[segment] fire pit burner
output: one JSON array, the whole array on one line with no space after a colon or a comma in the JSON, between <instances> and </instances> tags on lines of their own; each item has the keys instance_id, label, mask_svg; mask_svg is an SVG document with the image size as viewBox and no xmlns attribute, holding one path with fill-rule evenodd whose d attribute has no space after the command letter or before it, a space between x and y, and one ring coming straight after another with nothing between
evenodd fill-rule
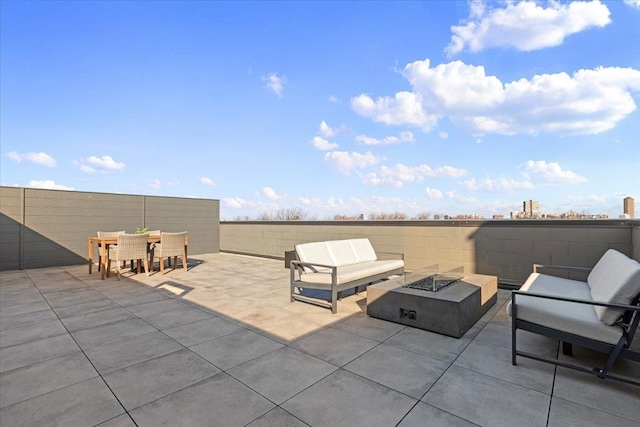
<instances>
[{"instance_id":1,"label":"fire pit burner","mask_svg":"<svg viewBox=\"0 0 640 427\"><path fill-rule=\"evenodd\" d=\"M436 292L441 290L459 281L461 279L458 277L449 277L442 275L432 275L408 284L403 286L407 288L415 289L432 292Z\"/></svg>"}]
</instances>

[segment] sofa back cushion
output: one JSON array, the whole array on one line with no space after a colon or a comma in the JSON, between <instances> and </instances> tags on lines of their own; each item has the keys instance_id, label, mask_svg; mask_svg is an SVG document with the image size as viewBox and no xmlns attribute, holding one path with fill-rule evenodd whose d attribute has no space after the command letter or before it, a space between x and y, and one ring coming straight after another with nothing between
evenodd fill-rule
<instances>
[{"instance_id":1,"label":"sofa back cushion","mask_svg":"<svg viewBox=\"0 0 640 427\"><path fill-rule=\"evenodd\" d=\"M358 263L358 259L354 250L351 245L349 240L336 240L326 242L333 259L333 265L340 267L342 266L355 264Z\"/></svg>"},{"instance_id":2,"label":"sofa back cushion","mask_svg":"<svg viewBox=\"0 0 640 427\"><path fill-rule=\"evenodd\" d=\"M350 239L349 242L354 251L358 263L359 262L377 261L377 255L375 251L368 238L361 238L359 239Z\"/></svg>"},{"instance_id":3,"label":"sofa back cushion","mask_svg":"<svg viewBox=\"0 0 640 427\"><path fill-rule=\"evenodd\" d=\"M640 263L613 249L609 249L602 257L594 267L586 280L591 290L591 295L594 301L606 302L624 304L630 304L637 295L640 294ZM598 319L608 325L614 324L624 312L624 310L604 307L602 306L594 306Z\"/></svg>"},{"instance_id":4,"label":"sofa back cushion","mask_svg":"<svg viewBox=\"0 0 640 427\"><path fill-rule=\"evenodd\" d=\"M312 242L295 245L295 249L299 260L304 262L315 263L326 265L334 265L333 257L326 242ZM308 272L323 270L322 268L316 268L304 267L304 270Z\"/></svg>"}]
</instances>

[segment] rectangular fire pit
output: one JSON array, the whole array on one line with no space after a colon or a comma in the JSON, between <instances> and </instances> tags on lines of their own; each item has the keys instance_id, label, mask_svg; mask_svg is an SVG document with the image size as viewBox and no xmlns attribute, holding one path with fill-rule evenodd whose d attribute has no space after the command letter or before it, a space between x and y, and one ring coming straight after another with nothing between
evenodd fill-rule
<instances>
[{"instance_id":1,"label":"rectangular fire pit","mask_svg":"<svg viewBox=\"0 0 640 427\"><path fill-rule=\"evenodd\" d=\"M459 338L467 332L497 301L497 277L477 274L456 277L455 275L437 274L409 274L406 279L388 280L367 287L367 314L370 316Z\"/></svg>"}]
</instances>

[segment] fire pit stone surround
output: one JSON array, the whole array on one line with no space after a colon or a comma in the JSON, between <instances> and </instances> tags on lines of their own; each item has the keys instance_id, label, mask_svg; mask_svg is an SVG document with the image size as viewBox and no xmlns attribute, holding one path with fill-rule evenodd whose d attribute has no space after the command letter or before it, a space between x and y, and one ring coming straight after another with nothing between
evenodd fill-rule
<instances>
[{"instance_id":1,"label":"fire pit stone surround","mask_svg":"<svg viewBox=\"0 0 640 427\"><path fill-rule=\"evenodd\" d=\"M404 279L389 280L370 285L367 289L367 312L369 316L423 329L459 338L465 334L495 303L497 299L497 277L477 274L465 275L460 280L435 292L405 286Z\"/></svg>"}]
</instances>

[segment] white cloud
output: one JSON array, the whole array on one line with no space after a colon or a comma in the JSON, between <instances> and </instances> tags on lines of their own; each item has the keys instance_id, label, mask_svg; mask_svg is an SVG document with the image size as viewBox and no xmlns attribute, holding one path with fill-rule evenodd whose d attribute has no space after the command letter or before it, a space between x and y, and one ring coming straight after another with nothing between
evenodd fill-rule
<instances>
[{"instance_id":1,"label":"white cloud","mask_svg":"<svg viewBox=\"0 0 640 427\"><path fill-rule=\"evenodd\" d=\"M122 171L125 167L125 163L121 162L117 162L110 156L106 155L101 157L93 156L84 159L79 162L81 170L86 173L104 173L112 171Z\"/></svg>"},{"instance_id":2,"label":"white cloud","mask_svg":"<svg viewBox=\"0 0 640 427\"><path fill-rule=\"evenodd\" d=\"M640 0L624 0L624 3L629 6L632 7L639 9L640 9Z\"/></svg>"},{"instance_id":3,"label":"white cloud","mask_svg":"<svg viewBox=\"0 0 640 427\"><path fill-rule=\"evenodd\" d=\"M431 67L430 59L408 63L402 73L422 99L429 100L424 104L425 109L438 111L441 115L446 112L480 112L486 109L502 103L505 97L503 83L495 76L487 76L483 66L468 65L460 61L456 61Z\"/></svg>"},{"instance_id":4,"label":"white cloud","mask_svg":"<svg viewBox=\"0 0 640 427\"><path fill-rule=\"evenodd\" d=\"M425 188L425 193L426 193L428 197L435 199L441 199L443 198L443 194L441 190L436 189L428 187Z\"/></svg>"},{"instance_id":5,"label":"white cloud","mask_svg":"<svg viewBox=\"0 0 640 427\"><path fill-rule=\"evenodd\" d=\"M174 181L164 181L164 182L158 179L154 179L154 180L148 183L148 186L156 190L158 190L175 186L180 184L180 182L176 180Z\"/></svg>"},{"instance_id":6,"label":"white cloud","mask_svg":"<svg viewBox=\"0 0 640 427\"><path fill-rule=\"evenodd\" d=\"M637 108L630 91L640 91L640 71L631 68L601 67L590 70L578 70L572 75L565 73L535 75L530 79L522 79L505 84L495 76L486 75L484 67L469 65L456 61L431 67L428 59L407 64L402 74L411 84L415 93L410 98L407 91L396 94L413 100L412 111L419 111L422 117L432 118L434 122L422 121L423 129L428 130L435 125L438 117L448 117L450 121L477 136L492 133L511 135L523 133L596 134L612 128ZM390 98L381 98L375 102L365 94L352 99L352 108L359 114L390 124L416 125L415 116L404 114L405 109Z\"/></svg>"},{"instance_id":7,"label":"white cloud","mask_svg":"<svg viewBox=\"0 0 640 427\"><path fill-rule=\"evenodd\" d=\"M326 153L324 159L335 167L339 171L346 174L350 174L351 170L365 168L379 163L382 159L369 152L362 154L357 152L333 151L332 152Z\"/></svg>"},{"instance_id":8,"label":"white cloud","mask_svg":"<svg viewBox=\"0 0 640 427\"><path fill-rule=\"evenodd\" d=\"M422 95L410 92L397 92L394 97L380 97L375 101L365 93L351 99L351 107L357 114L368 117L377 122L381 122L390 125L399 125L406 124L420 127L426 130L430 130L437 123L438 117L434 115L429 115L424 111Z\"/></svg>"},{"instance_id":9,"label":"white cloud","mask_svg":"<svg viewBox=\"0 0 640 427\"><path fill-rule=\"evenodd\" d=\"M585 182L587 179L569 170L563 170L558 163L542 161L532 161L530 160L521 165L523 180L515 180L502 177L497 179L487 178L479 180L473 178L462 182L463 187L471 191L507 192L511 192L519 190L528 190L537 188L543 185L548 185L568 183L573 184Z\"/></svg>"},{"instance_id":10,"label":"white cloud","mask_svg":"<svg viewBox=\"0 0 640 427\"><path fill-rule=\"evenodd\" d=\"M205 177L204 176L200 178L201 185L202 184L206 186L215 186L215 182L210 179L211 178Z\"/></svg>"},{"instance_id":11,"label":"white cloud","mask_svg":"<svg viewBox=\"0 0 640 427\"><path fill-rule=\"evenodd\" d=\"M28 186L32 188L46 189L65 190L73 190L73 188L59 184L57 184L52 180L30 180Z\"/></svg>"},{"instance_id":12,"label":"white cloud","mask_svg":"<svg viewBox=\"0 0 640 427\"><path fill-rule=\"evenodd\" d=\"M405 132L401 132L399 136L388 136L382 139L371 137L364 135L357 135L354 139L358 142L365 145L390 145L397 144L405 142L414 142L414 136L412 132L408 131L403 131Z\"/></svg>"},{"instance_id":13,"label":"white cloud","mask_svg":"<svg viewBox=\"0 0 640 427\"><path fill-rule=\"evenodd\" d=\"M17 163L26 162L34 163L40 165L48 167L54 167L57 165L57 161L53 157L48 154L43 152L34 153L30 153L22 154L14 151L10 152L5 155L10 159Z\"/></svg>"},{"instance_id":14,"label":"white cloud","mask_svg":"<svg viewBox=\"0 0 640 427\"><path fill-rule=\"evenodd\" d=\"M226 207L235 208L241 208L247 204L247 201L241 198L223 198L223 200L222 200Z\"/></svg>"},{"instance_id":15,"label":"white cloud","mask_svg":"<svg viewBox=\"0 0 640 427\"><path fill-rule=\"evenodd\" d=\"M428 176L435 177L446 177L459 178L467 175L467 171L465 169L457 168L450 166L445 165L445 166L438 167L432 170Z\"/></svg>"},{"instance_id":16,"label":"white cloud","mask_svg":"<svg viewBox=\"0 0 640 427\"><path fill-rule=\"evenodd\" d=\"M337 103L339 100L336 96L330 95L328 99L330 102Z\"/></svg>"},{"instance_id":17,"label":"white cloud","mask_svg":"<svg viewBox=\"0 0 640 427\"><path fill-rule=\"evenodd\" d=\"M398 188L403 186L406 183L419 183L423 182L425 177L438 178L446 177L453 178L459 178L467 174L466 170L449 166L444 166L433 168L425 164L411 167L401 164L397 164L393 167L381 166L377 172L373 172L363 175L363 181L366 185L379 186L390 186Z\"/></svg>"},{"instance_id":18,"label":"white cloud","mask_svg":"<svg viewBox=\"0 0 640 427\"><path fill-rule=\"evenodd\" d=\"M590 194L586 195L568 195L567 198L569 201L576 202L591 202L595 203L600 204L604 203L612 199L619 200L621 196L617 195L605 195Z\"/></svg>"},{"instance_id":19,"label":"white cloud","mask_svg":"<svg viewBox=\"0 0 640 427\"><path fill-rule=\"evenodd\" d=\"M438 133L438 136L442 139L444 140L448 139L449 134L443 131L442 131Z\"/></svg>"},{"instance_id":20,"label":"white cloud","mask_svg":"<svg viewBox=\"0 0 640 427\"><path fill-rule=\"evenodd\" d=\"M262 80L266 83L266 88L270 91L277 95L281 99L283 96L284 86L287 80L285 76L279 77L276 73L272 73L268 75L262 76Z\"/></svg>"},{"instance_id":21,"label":"white cloud","mask_svg":"<svg viewBox=\"0 0 640 427\"><path fill-rule=\"evenodd\" d=\"M563 170L559 164L554 162L547 163L546 161L536 161L528 160L522 167L524 170L523 175L527 178L542 183L578 183L587 182L586 178L568 170Z\"/></svg>"},{"instance_id":22,"label":"white cloud","mask_svg":"<svg viewBox=\"0 0 640 427\"><path fill-rule=\"evenodd\" d=\"M448 55L454 55L465 49L476 52L495 47L513 47L521 51L531 51L563 44L565 37L593 27L603 27L611 22L609 9L598 0L587 1L575 1L565 4L550 0L547 8L537 5L535 1L526 1L509 2L501 9L486 8L484 4L472 3L470 18L461 25L451 27L452 35L451 41L445 50Z\"/></svg>"},{"instance_id":23,"label":"white cloud","mask_svg":"<svg viewBox=\"0 0 640 427\"><path fill-rule=\"evenodd\" d=\"M518 181L511 179L501 178L495 179L485 178L478 181L474 178L461 183L466 188L471 191L509 192L525 189L531 189L535 188L534 184L528 180L522 181Z\"/></svg>"},{"instance_id":24,"label":"white cloud","mask_svg":"<svg viewBox=\"0 0 640 427\"><path fill-rule=\"evenodd\" d=\"M337 143L333 143L319 136L315 136L311 141L313 146L317 149L321 151L326 151L338 148L338 144Z\"/></svg>"},{"instance_id":25,"label":"white cloud","mask_svg":"<svg viewBox=\"0 0 640 427\"><path fill-rule=\"evenodd\" d=\"M319 126L318 133L322 136L326 138L328 138L336 135L337 134L337 130L332 128L323 120L320 124Z\"/></svg>"},{"instance_id":26,"label":"white cloud","mask_svg":"<svg viewBox=\"0 0 640 427\"><path fill-rule=\"evenodd\" d=\"M286 199L287 195L285 194L281 195L277 194L273 188L269 187L264 187L262 190L262 194L268 198L275 201L278 200Z\"/></svg>"}]
</instances>

